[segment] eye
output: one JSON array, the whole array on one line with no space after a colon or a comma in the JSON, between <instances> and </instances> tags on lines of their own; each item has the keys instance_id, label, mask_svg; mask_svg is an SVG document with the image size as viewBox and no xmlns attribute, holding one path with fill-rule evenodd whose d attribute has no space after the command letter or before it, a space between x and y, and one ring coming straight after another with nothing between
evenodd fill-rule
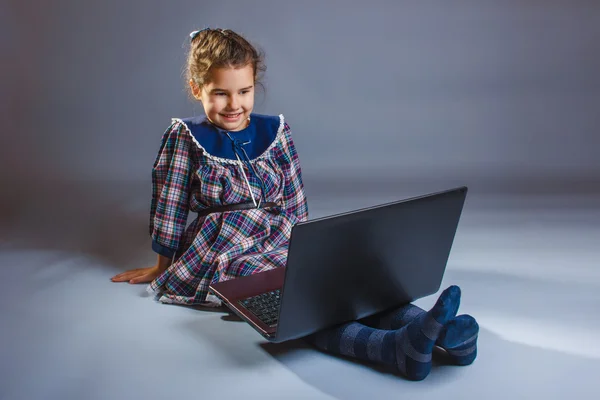
<instances>
[{"instance_id":1,"label":"eye","mask_svg":"<svg viewBox=\"0 0 600 400\"><path fill-rule=\"evenodd\" d=\"M223 96L227 94L223 92L222 92L218 92L214 94L217 96Z\"/></svg>"},{"instance_id":2,"label":"eye","mask_svg":"<svg viewBox=\"0 0 600 400\"><path fill-rule=\"evenodd\" d=\"M246 94L250 92L250 90L244 90L240 93L245 94Z\"/></svg>"}]
</instances>

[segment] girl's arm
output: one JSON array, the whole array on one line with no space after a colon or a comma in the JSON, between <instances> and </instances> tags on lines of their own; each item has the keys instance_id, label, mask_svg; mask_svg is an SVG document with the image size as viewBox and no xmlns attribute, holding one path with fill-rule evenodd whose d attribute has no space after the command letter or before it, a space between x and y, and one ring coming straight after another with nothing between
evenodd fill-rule
<instances>
[{"instance_id":1,"label":"girl's arm","mask_svg":"<svg viewBox=\"0 0 600 400\"><path fill-rule=\"evenodd\" d=\"M180 240L185 228L189 211L189 194L195 160L194 144L184 125L180 123L175 123L164 133L161 147L152 170L152 182L153 186L150 216L149 232L152 238L152 250L170 260L178 248ZM166 260L161 260L161 265L166 265Z\"/></svg>"},{"instance_id":2,"label":"girl's arm","mask_svg":"<svg viewBox=\"0 0 600 400\"><path fill-rule=\"evenodd\" d=\"M283 197L284 207L287 211L296 215L299 221L303 221L307 220L309 215L308 208L307 199L305 194L302 176L302 171L299 158L291 134L291 129L287 123L284 124L285 136L283 147L282 168L285 178L285 184Z\"/></svg>"},{"instance_id":3,"label":"girl's arm","mask_svg":"<svg viewBox=\"0 0 600 400\"><path fill-rule=\"evenodd\" d=\"M160 254L158 254L157 266L158 270L162 273L163 272L170 266L172 262L172 258L166 257Z\"/></svg>"}]
</instances>

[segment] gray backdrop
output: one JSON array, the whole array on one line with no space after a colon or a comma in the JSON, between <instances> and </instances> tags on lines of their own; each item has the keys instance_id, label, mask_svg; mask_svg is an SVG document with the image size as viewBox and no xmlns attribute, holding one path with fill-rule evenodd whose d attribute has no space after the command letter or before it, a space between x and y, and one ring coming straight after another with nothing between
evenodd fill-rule
<instances>
[{"instance_id":1,"label":"gray backdrop","mask_svg":"<svg viewBox=\"0 0 600 400\"><path fill-rule=\"evenodd\" d=\"M426 398L529 399L599 398L595 384L600 354L597 340L599 299L600 187L600 1L565 0L381 1L323 1L12 0L0 2L1 95L0 174L0 265L3 287L0 293L0 399L96 399L211 398L243 398L302 399ZM188 32L207 26L237 29L267 52L266 95L257 98L257 112L287 115L301 158L312 217L460 184L471 188L442 286L457 284L463 289L460 311L475 316L481 325L478 361L470 368L436 367L425 383L415 384L361 364L315 352L296 343L267 347L249 325L234 322L225 313L156 305L141 286L110 283L110 276L127 269L149 266L156 261L147 230L150 199L150 171L163 133L173 116L188 116L202 109L188 100L182 75ZM419 300L418 305L430 308L434 296Z\"/></svg>"},{"instance_id":2,"label":"gray backdrop","mask_svg":"<svg viewBox=\"0 0 600 400\"><path fill-rule=\"evenodd\" d=\"M11 182L20 184L11 193L53 181L150 182L149 172L163 132L173 116L182 117L201 112L201 107L187 99L182 72L189 31L207 26L235 29L260 46L267 54L266 95L257 97L257 113L284 114L292 127L309 187L320 180L370 182L381 188L392 178L400 182L437 181L442 185L467 184L479 189L537 188L552 191L597 191L600 186L600 135L600 3L593 1L456 1L416 2L394 1L198 1L116 0L96 1L64 0L51 2L14 0L3 4L1 14L3 61L2 98L3 110L0 177L7 188Z\"/></svg>"}]
</instances>

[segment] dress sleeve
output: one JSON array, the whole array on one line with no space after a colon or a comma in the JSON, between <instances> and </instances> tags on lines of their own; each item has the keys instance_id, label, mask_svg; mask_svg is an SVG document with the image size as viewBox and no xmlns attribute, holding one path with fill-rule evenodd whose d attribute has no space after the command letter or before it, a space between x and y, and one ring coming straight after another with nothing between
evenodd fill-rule
<instances>
[{"instance_id":1,"label":"dress sleeve","mask_svg":"<svg viewBox=\"0 0 600 400\"><path fill-rule=\"evenodd\" d=\"M284 139L282 145L282 150L281 165L284 177L283 208L289 212L293 213L298 218L298 222L307 220L309 215L308 210L308 206L303 184L301 167L299 158L291 134L291 129L287 123L284 123Z\"/></svg>"},{"instance_id":2,"label":"dress sleeve","mask_svg":"<svg viewBox=\"0 0 600 400\"><path fill-rule=\"evenodd\" d=\"M149 230L152 240L152 249L159 254L171 258L178 248L180 240L186 226L189 209L189 196L193 170L193 141L183 125L179 122L174 122L163 135L161 146L152 169L152 195Z\"/></svg>"}]
</instances>

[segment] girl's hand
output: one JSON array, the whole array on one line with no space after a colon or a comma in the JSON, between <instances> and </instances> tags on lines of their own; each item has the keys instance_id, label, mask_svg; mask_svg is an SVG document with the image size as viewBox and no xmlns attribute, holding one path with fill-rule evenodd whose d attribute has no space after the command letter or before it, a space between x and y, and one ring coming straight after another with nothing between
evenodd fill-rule
<instances>
[{"instance_id":1,"label":"girl's hand","mask_svg":"<svg viewBox=\"0 0 600 400\"><path fill-rule=\"evenodd\" d=\"M127 281L131 284L144 283L148 283L152 281L161 274L165 270L160 268L156 265L148 268L140 268L127 271L117 275L110 279L114 282L125 282Z\"/></svg>"}]
</instances>

